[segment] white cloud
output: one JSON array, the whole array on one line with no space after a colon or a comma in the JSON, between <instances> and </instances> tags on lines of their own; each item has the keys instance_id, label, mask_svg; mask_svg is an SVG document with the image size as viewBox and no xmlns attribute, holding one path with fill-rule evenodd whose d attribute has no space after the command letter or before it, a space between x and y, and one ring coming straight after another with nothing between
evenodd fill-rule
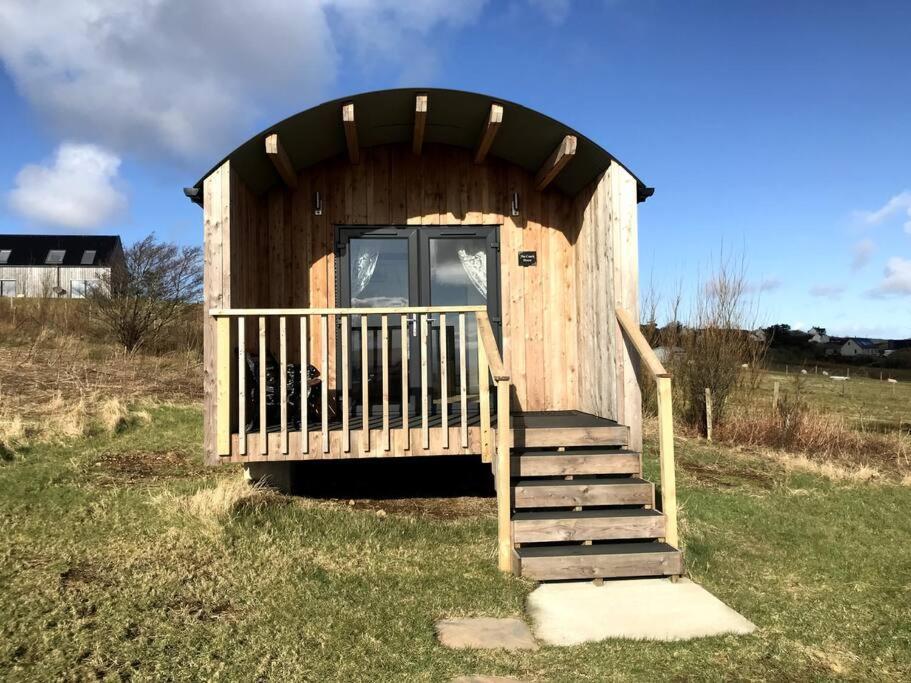
<instances>
[{"instance_id":1,"label":"white cloud","mask_svg":"<svg viewBox=\"0 0 911 683\"><path fill-rule=\"evenodd\" d=\"M542 12L548 20L554 25L559 25L563 23L568 15L570 10L570 0L530 0L530 3Z\"/></svg>"},{"instance_id":2,"label":"white cloud","mask_svg":"<svg viewBox=\"0 0 911 683\"><path fill-rule=\"evenodd\" d=\"M291 113L321 100L340 68L340 53L351 50L365 65L388 64L402 69L434 51L432 41L423 40L433 28L461 26L476 19L485 0L425 0L408 4L395 0L264 0L226 5L219 0L67 0L4 0L0 5L0 59L19 91L63 136L101 141L107 147L195 160L225 151L275 110Z\"/></svg>"},{"instance_id":3,"label":"white cloud","mask_svg":"<svg viewBox=\"0 0 911 683\"><path fill-rule=\"evenodd\" d=\"M815 297L834 299L839 299L846 289L842 286L821 284L810 287L810 294Z\"/></svg>"},{"instance_id":4,"label":"white cloud","mask_svg":"<svg viewBox=\"0 0 911 683\"><path fill-rule=\"evenodd\" d=\"M772 276L774 277L767 277L763 279L758 283L757 288L759 292L772 291L781 288L782 282L779 278Z\"/></svg>"},{"instance_id":5,"label":"white cloud","mask_svg":"<svg viewBox=\"0 0 911 683\"><path fill-rule=\"evenodd\" d=\"M872 211L863 211L857 212L859 219L866 225L873 226L881 224L898 215L904 214L907 220L904 224L904 231L911 234L911 191L906 190L890 198L884 205L877 209Z\"/></svg>"},{"instance_id":6,"label":"white cloud","mask_svg":"<svg viewBox=\"0 0 911 683\"><path fill-rule=\"evenodd\" d=\"M906 259L899 257L892 257L888 261L884 270L884 277L880 284L870 292L874 296L880 297L899 296L907 296L911 295L911 259Z\"/></svg>"},{"instance_id":7,"label":"white cloud","mask_svg":"<svg viewBox=\"0 0 911 683\"><path fill-rule=\"evenodd\" d=\"M853 257L851 267L853 271L859 270L868 264L876 247L874 242L869 239L863 239L855 244L852 248Z\"/></svg>"},{"instance_id":8,"label":"white cloud","mask_svg":"<svg viewBox=\"0 0 911 683\"><path fill-rule=\"evenodd\" d=\"M119 157L100 147L88 144L64 143L57 148L53 161L48 165L30 164L21 169L15 178L15 186L9 195L9 204L18 214L38 223L72 229L89 229L97 227L116 216L126 208L126 197L115 187L120 161Z\"/></svg>"}]
</instances>

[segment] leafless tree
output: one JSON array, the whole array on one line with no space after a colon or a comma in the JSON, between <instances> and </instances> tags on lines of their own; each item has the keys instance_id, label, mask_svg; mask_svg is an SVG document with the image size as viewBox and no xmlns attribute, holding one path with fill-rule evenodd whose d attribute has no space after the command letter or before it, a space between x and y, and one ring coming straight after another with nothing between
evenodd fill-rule
<instances>
[{"instance_id":1,"label":"leafless tree","mask_svg":"<svg viewBox=\"0 0 911 683\"><path fill-rule=\"evenodd\" d=\"M123 266L113 269L110 276L105 278L87 294L94 317L129 353L153 342L184 314L189 306L201 300L203 280L202 252L200 247L181 247L176 244L158 241L153 234L125 249Z\"/></svg>"}]
</instances>

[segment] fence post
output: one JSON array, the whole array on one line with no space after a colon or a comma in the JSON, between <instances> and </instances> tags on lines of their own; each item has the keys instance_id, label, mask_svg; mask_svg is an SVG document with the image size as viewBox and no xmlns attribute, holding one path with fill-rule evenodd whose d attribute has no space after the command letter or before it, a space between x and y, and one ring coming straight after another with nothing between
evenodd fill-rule
<instances>
[{"instance_id":1,"label":"fence post","mask_svg":"<svg viewBox=\"0 0 911 683\"><path fill-rule=\"evenodd\" d=\"M773 396L772 405L773 409L777 408L779 400L779 393L780 385L779 381L775 381L773 385Z\"/></svg>"},{"instance_id":2,"label":"fence post","mask_svg":"<svg viewBox=\"0 0 911 683\"><path fill-rule=\"evenodd\" d=\"M711 389L707 387L705 389L705 402L706 424L706 437L708 441L712 441L713 424L712 407L712 402Z\"/></svg>"}]
</instances>

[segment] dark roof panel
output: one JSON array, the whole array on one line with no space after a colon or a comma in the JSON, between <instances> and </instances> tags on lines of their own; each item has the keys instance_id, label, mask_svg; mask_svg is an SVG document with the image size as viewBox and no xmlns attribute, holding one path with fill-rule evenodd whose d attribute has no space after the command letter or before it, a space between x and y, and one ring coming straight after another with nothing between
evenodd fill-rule
<instances>
[{"instance_id":1,"label":"dark roof panel","mask_svg":"<svg viewBox=\"0 0 911 683\"><path fill-rule=\"evenodd\" d=\"M69 235L46 235L0 234L0 252L9 251L9 256L2 265L17 266L49 265L80 266L94 265L98 266L109 265L112 259L122 255L122 244L119 236ZM49 261L48 257L52 251L64 251L62 262ZM85 255L94 251L94 257L90 263L85 263Z\"/></svg>"},{"instance_id":2,"label":"dark roof panel","mask_svg":"<svg viewBox=\"0 0 911 683\"><path fill-rule=\"evenodd\" d=\"M354 103L359 143L361 147L410 142L412 138L415 94L425 93L430 97L424 142L446 144L471 149L475 148L492 102L500 103L504 109L503 120L489 154L535 173L567 133L578 137L577 153L553 182L554 186L568 195L575 195L596 178L612 163L620 163L598 144L556 120L521 105L487 95L446 89L410 88L377 91L336 99L289 117L249 139L212 168L194 185L201 190L204 178L229 159L253 192L260 195L281 181L264 151L264 139L268 134L277 133L294 167L302 169L345 153L346 145L341 118L341 106L349 101ZM637 178L640 202L653 191Z\"/></svg>"}]
</instances>

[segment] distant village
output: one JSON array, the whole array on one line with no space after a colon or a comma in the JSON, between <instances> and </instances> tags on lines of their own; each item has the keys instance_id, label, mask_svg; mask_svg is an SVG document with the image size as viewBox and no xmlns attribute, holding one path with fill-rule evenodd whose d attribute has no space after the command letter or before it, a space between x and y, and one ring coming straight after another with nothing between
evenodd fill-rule
<instances>
[{"instance_id":1,"label":"distant village","mask_svg":"<svg viewBox=\"0 0 911 683\"><path fill-rule=\"evenodd\" d=\"M824 327L812 327L806 331L791 328L786 325L776 325L755 330L751 334L754 340L769 344L770 349L789 349L796 350L802 348L810 352L815 357L823 357L851 359L885 359L897 353L901 356L908 356L911 361L911 339L881 339L861 337L840 337L828 334Z\"/></svg>"}]
</instances>

